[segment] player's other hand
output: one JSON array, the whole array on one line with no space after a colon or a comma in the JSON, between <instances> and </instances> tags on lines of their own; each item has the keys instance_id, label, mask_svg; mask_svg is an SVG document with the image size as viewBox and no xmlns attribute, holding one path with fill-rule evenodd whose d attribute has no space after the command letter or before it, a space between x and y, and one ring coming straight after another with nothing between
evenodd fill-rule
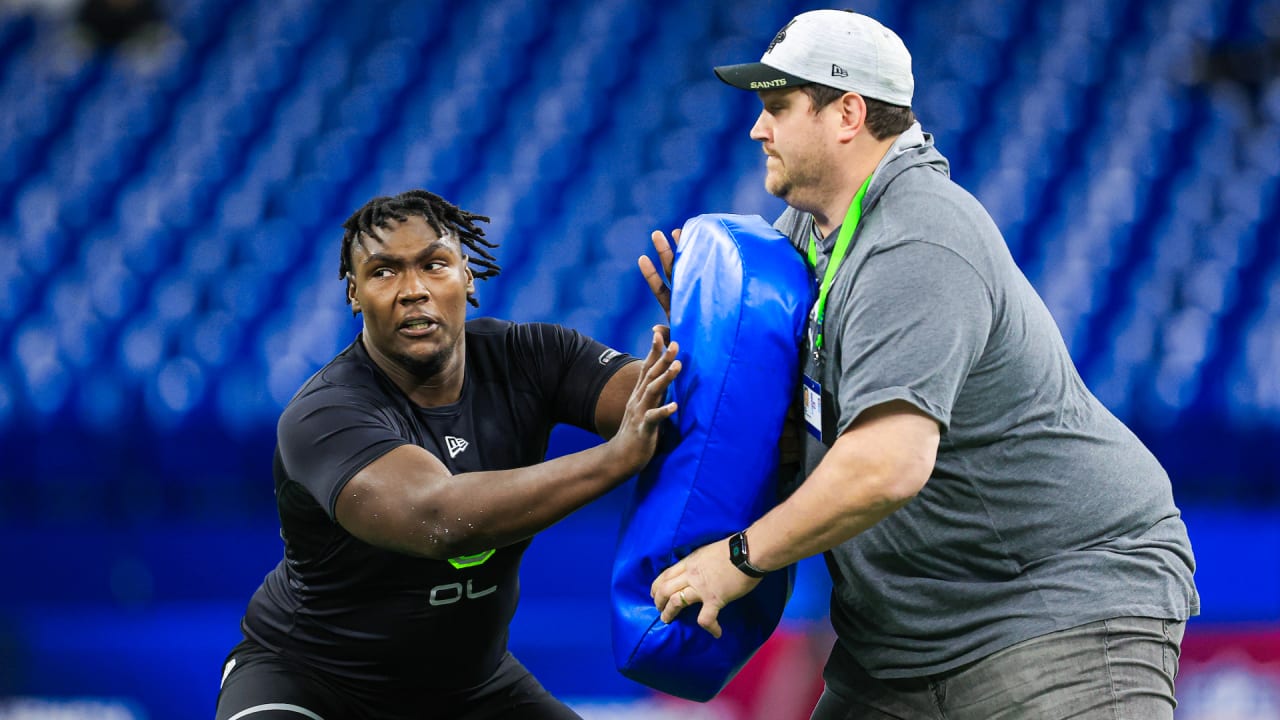
<instances>
[{"instance_id":1,"label":"player's other hand","mask_svg":"<svg viewBox=\"0 0 1280 720\"><path fill-rule=\"evenodd\" d=\"M650 236L658 256L661 269L646 255L642 255L638 260L640 270L645 280L667 317L670 318L670 300L671 296L670 281L672 277L675 251L681 233L680 229L671 230L671 241L662 231L653 231Z\"/></svg>"},{"instance_id":2,"label":"player's other hand","mask_svg":"<svg viewBox=\"0 0 1280 720\"><path fill-rule=\"evenodd\" d=\"M664 325L655 326L650 348L643 362L641 372L628 400L618 432L608 441L619 454L618 461L633 474L648 462L656 450L661 424L673 415L678 407L675 401L663 403L672 382L681 370L682 364L676 359L679 349L678 343L669 341L669 329Z\"/></svg>"}]
</instances>

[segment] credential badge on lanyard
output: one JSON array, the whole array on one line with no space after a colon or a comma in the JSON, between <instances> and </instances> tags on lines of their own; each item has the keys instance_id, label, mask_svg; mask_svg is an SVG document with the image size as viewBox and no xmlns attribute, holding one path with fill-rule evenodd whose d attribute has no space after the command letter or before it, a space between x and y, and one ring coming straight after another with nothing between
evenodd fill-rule
<instances>
[{"instance_id":1,"label":"credential badge on lanyard","mask_svg":"<svg viewBox=\"0 0 1280 720\"><path fill-rule=\"evenodd\" d=\"M826 443L827 439L823 437L822 389L820 379L824 364L823 341L823 328L827 299L836 274L848 251L853 236L862 215L862 203L873 176L868 176L854 196L841 227L831 256L824 271L817 300L811 312L809 327L809 339L814 361L811 365L816 378L807 373L803 376L803 399L805 424L810 434L820 441ZM811 268L816 268L818 257L817 244L811 232L808 250L808 259Z\"/></svg>"}]
</instances>

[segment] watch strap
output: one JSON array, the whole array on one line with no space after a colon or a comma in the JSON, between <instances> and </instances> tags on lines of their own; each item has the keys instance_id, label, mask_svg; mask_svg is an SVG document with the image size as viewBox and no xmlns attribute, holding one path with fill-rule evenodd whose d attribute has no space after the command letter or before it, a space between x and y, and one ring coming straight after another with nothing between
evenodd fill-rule
<instances>
[{"instance_id":1,"label":"watch strap","mask_svg":"<svg viewBox=\"0 0 1280 720\"><path fill-rule=\"evenodd\" d=\"M731 562L742 572L750 577L758 579L766 576L768 572L751 563L749 557L749 550L745 530L743 530L730 537L729 548Z\"/></svg>"}]
</instances>

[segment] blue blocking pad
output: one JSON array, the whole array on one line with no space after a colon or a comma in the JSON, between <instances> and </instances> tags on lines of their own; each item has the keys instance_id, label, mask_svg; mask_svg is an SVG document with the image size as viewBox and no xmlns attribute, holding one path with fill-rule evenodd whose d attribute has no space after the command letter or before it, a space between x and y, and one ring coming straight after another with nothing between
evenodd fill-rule
<instances>
[{"instance_id":1,"label":"blue blocking pad","mask_svg":"<svg viewBox=\"0 0 1280 720\"><path fill-rule=\"evenodd\" d=\"M691 700L706 701L715 696L765 642L780 621L794 582L794 567L769 574L752 592L723 609L718 617L724 633L718 640L696 624L700 604L684 610L671 626L662 622L650 596L650 585L661 571L704 544L720 540L746 527L778 503L778 441L788 408L798 390L804 326L812 297L812 285L804 260L783 235L758 216L711 214L691 218L682 229L672 277L671 338L679 343L683 368L670 391L680 407L664 432L659 451L638 477L633 498L624 516L612 577L612 638L615 663L622 675L660 691Z\"/></svg>"}]
</instances>

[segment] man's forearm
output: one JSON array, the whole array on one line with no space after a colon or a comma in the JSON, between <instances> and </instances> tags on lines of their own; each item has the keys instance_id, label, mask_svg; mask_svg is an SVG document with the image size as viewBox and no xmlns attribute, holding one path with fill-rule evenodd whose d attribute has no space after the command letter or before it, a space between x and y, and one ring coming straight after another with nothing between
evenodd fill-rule
<instances>
[{"instance_id":1,"label":"man's forearm","mask_svg":"<svg viewBox=\"0 0 1280 720\"><path fill-rule=\"evenodd\" d=\"M767 570L775 570L828 550L868 529L909 502L911 497L897 497L879 490L876 482L863 478L834 479L822 477L816 472L785 501L754 523L748 529L752 564Z\"/></svg>"},{"instance_id":2,"label":"man's forearm","mask_svg":"<svg viewBox=\"0 0 1280 720\"><path fill-rule=\"evenodd\" d=\"M939 434L935 421L903 403L891 403L867 411L855 425L838 438L814 472L791 496L748 528L752 563L767 570L777 569L832 548L861 533L908 503L924 486L933 470Z\"/></svg>"},{"instance_id":3,"label":"man's forearm","mask_svg":"<svg viewBox=\"0 0 1280 720\"><path fill-rule=\"evenodd\" d=\"M596 446L535 465L511 470L465 473L454 476L433 493L431 503L434 507L449 508L447 518L440 512L434 513L444 531L436 533L434 543L448 546L429 553L434 556L449 557L512 544L532 536L606 493L630 477L630 471L612 457L606 442Z\"/></svg>"}]
</instances>

